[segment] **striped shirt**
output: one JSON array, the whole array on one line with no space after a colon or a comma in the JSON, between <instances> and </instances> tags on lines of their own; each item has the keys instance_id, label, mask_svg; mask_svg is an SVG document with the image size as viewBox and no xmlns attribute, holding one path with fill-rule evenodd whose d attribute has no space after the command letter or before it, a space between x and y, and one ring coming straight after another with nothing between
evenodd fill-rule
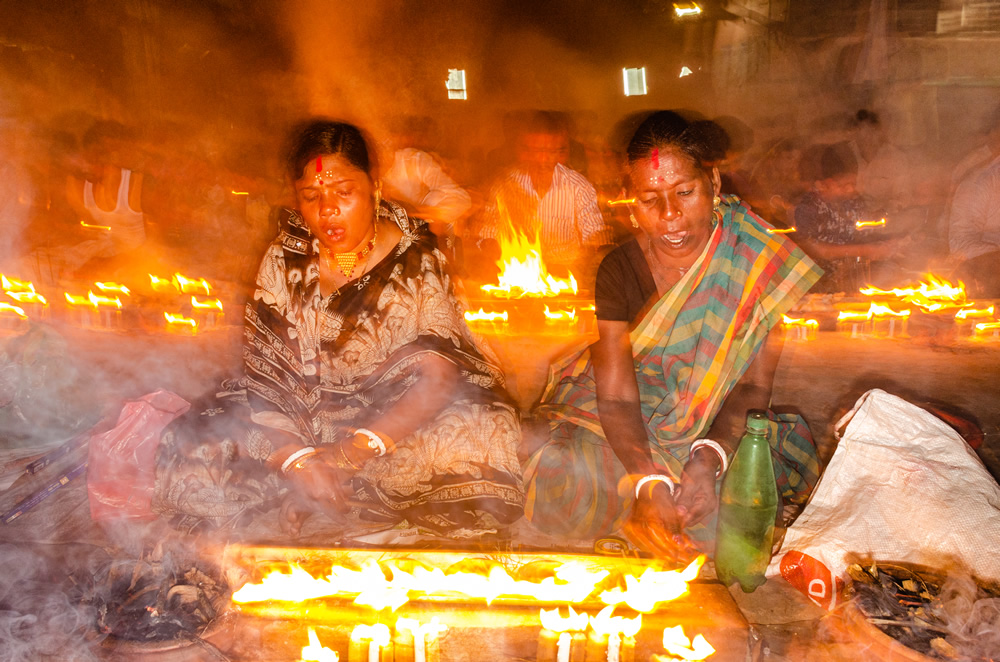
<instances>
[{"instance_id":1,"label":"striped shirt","mask_svg":"<svg viewBox=\"0 0 1000 662\"><path fill-rule=\"evenodd\" d=\"M599 208L595 189L583 175L561 164L557 164L553 173L552 186L540 199L528 173L514 168L492 187L479 236L483 238L495 238L514 230L530 238L539 237L544 261L563 264L575 262L596 247L611 244L613 240L612 229L605 223Z\"/></svg>"}]
</instances>

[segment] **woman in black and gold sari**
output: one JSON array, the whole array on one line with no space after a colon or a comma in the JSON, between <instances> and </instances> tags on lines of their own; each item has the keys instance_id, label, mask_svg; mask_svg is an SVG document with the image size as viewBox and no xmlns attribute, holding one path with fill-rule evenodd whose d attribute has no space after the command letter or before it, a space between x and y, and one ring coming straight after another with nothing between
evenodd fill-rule
<instances>
[{"instance_id":1,"label":"woman in black and gold sari","mask_svg":"<svg viewBox=\"0 0 1000 662\"><path fill-rule=\"evenodd\" d=\"M281 503L284 516L296 531L307 513L322 511L336 518L355 508L366 518L393 522L403 520L441 532L461 535L507 525L522 515L523 493L516 450L521 434L516 410L504 390L503 375L495 359L468 331L445 259L423 222L409 219L400 207L380 199L365 138L355 126L332 122L314 122L299 132L287 166L296 191L297 210L289 210L278 238L269 247L260 266L255 294L246 311L243 377L206 406L196 407L166 431L161 446L154 508L184 528L206 521L222 526Z\"/></svg>"}]
</instances>

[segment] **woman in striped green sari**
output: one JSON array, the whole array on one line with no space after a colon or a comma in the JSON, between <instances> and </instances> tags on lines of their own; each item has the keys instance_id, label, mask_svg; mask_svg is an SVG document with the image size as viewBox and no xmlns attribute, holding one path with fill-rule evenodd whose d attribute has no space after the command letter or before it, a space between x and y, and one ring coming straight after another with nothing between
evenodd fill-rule
<instances>
[{"instance_id":1,"label":"woman in striped green sari","mask_svg":"<svg viewBox=\"0 0 1000 662\"><path fill-rule=\"evenodd\" d=\"M542 532L589 540L621 530L639 547L660 556L679 558L698 548L711 549L720 478L739 441L748 409L767 409L781 345L778 335L768 333L822 274L815 264L784 235L768 233L769 226L735 196L720 197L720 173L708 163L713 152L705 121L691 123L668 110L652 115L639 127L628 148L627 195L632 198L632 222L642 232L602 260L596 287L598 341L582 353L554 366L535 419L547 423L547 441L530 456L525 469L528 491L526 515ZM775 472L785 501L805 498L818 478L817 450L801 417L769 413Z\"/></svg>"}]
</instances>

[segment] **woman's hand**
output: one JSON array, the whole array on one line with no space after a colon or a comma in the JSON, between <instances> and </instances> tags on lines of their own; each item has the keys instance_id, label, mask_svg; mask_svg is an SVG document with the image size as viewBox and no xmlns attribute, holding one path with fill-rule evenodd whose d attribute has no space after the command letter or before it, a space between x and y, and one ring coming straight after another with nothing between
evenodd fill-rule
<instances>
[{"instance_id":1,"label":"woman's hand","mask_svg":"<svg viewBox=\"0 0 1000 662\"><path fill-rule=\"evenodd\" d=\"M293 490L282 505L281 519L288 524L289 532L294 535L298 533L306 518L314 512L323 512L335 521L341 519L350 509L348 483L352 475L339 467L331 460L331 451L323 447L287 471Z\"/></svg>"},{"instance_id":2,"label":"woman's hand","mask_svg":"<svg viewBox=\"0 0 1000 662\"><path fill-rule=\"evenodd\" d=\"M652 482L642 486L624 529L629 539L638 547L660 558L677 562L684 562L696 555L697 551L682 530L684 523L665 482Z\"/></svg>"},{"instance_id":3,"label":"woman's hand","mask_svg":"<svg viewBox=\"0 0 1000 662\"><path fill-rule=\"evenodd\" d=\"M716 476L718 469L718 459L711 451L701 451L693 454L684 468L681 477L680 484L676 499L677 511L683 522L684 526L690 526L703 520L718 507L718 500L715 492Z\"/></svg>"}]
</instances>

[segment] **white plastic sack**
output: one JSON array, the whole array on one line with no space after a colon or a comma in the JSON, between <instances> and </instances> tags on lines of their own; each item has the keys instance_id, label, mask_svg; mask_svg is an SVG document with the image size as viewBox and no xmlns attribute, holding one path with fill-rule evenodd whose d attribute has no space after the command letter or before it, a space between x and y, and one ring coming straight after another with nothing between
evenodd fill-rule
<instances>
[{"instance_id":1,"label":"white plastic sack","mask_svg":"<svg viewBox=\"0 0 1000 662\"><path fill-rule=\"evenodd\" d=\"M981 579L1000 581L1000 487L973 451L955 431L935 416L897 397L876 389L865 394L857 403L837 449L802 514L788 530L780 551L773 558L766 575L778 577L780 561L787 552L798 551L820 560L836 576L842 575L849 564L859 560L902 561L945 569L960 563Z\"/></svg>"}]
</instances>

